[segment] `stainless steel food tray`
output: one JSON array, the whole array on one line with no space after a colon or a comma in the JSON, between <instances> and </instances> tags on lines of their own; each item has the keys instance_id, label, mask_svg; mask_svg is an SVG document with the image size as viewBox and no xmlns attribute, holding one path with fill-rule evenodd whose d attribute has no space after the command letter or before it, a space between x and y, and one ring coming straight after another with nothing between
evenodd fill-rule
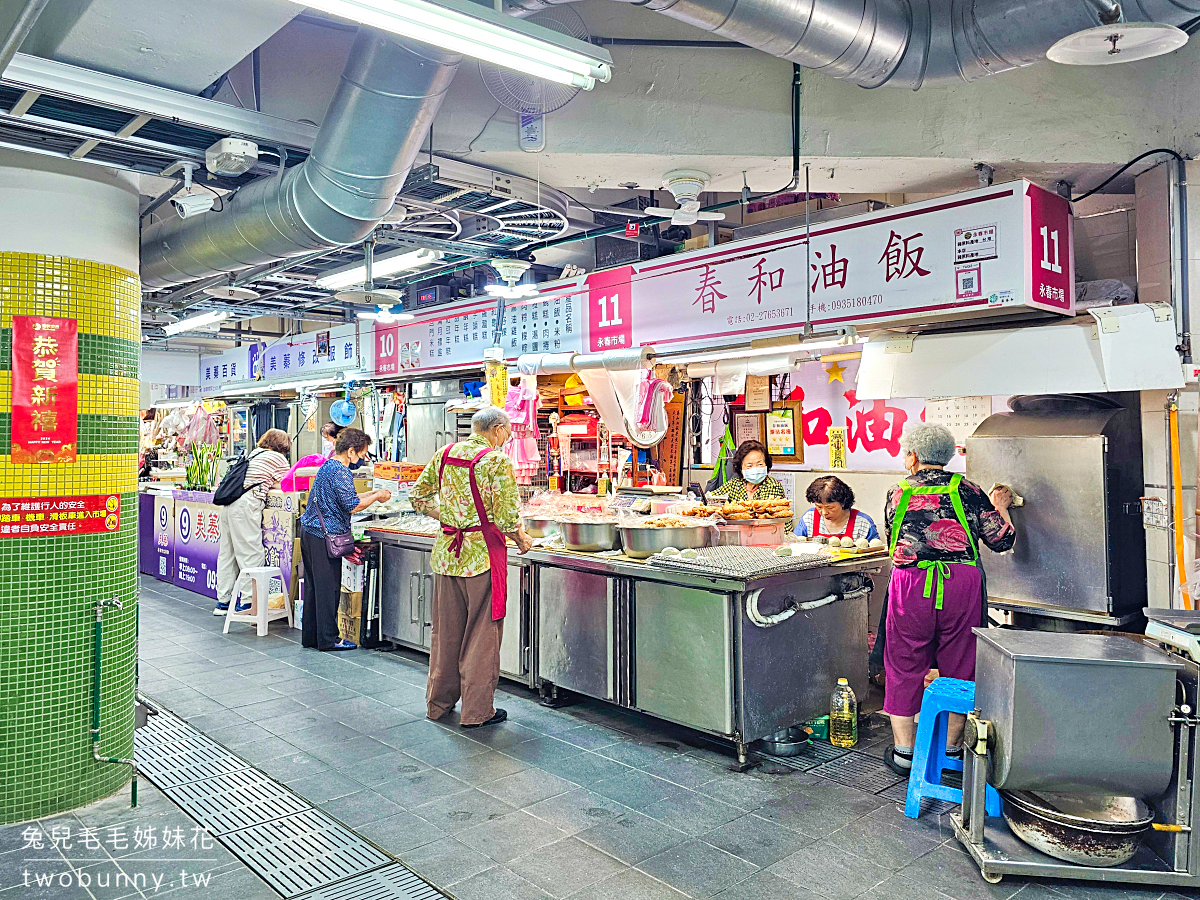
<instances>
[{"instance_id":1,"label":"stainless steel food tray","mask_svg":"<svg viewBox=\"0 0 1200 900\"><path fill-rule=\"evenodd\" d=\"M786 557L776 556L771 549L735 546L720 546L703 549L702 554L707 560L701 562L675 557L651 556L647 562L661 568L747 580L788 572L829 565L832 561L829 556L814 554Z\"/></svg>"}]
</instances>

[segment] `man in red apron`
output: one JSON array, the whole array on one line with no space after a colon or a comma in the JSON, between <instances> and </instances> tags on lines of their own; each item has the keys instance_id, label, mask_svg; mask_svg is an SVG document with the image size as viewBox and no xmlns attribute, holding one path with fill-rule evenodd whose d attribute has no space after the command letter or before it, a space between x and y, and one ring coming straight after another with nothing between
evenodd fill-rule
<instances>
[{"instance_id":1,"label":"man in red apron","mask_svg":"<svg viewBox=\"0 0 1200 900\"><path fill-rule=\"evenodd\" d=\"M442 522L442 533L435 541L431 557L434 580L429 680L427 690L427 717L438 721L462 699L460 726L468 728L504 722L508 713L492 706L499 675L499 655L507 597L507 561L506 536L512 538L521 554L533 544L521 525L518 492L511 461L500 450L512 432L509 419L502 409L491 407L479 411L472 417L473 433L469 439L437 451L410 492L413 508Z\"/></svg>"}]
</instances>

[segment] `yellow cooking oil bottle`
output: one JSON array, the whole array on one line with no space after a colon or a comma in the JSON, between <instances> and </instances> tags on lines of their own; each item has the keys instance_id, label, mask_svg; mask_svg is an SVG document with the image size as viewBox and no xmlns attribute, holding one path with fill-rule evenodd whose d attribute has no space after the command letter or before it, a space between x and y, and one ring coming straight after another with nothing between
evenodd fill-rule
<instances>
[{"instance_id":1,"label":"yellow cooking oil bottle","mask_svg":"<svg viewBox=\"0 0 1200 900\"><path fill-rule=\"evenodd\" d=\"M858 717L856 697L846 678L839 678L830 699L829 740L835 747L850 748L856 745L858 737L857 731Z\"/></svg>"}]
</instances>

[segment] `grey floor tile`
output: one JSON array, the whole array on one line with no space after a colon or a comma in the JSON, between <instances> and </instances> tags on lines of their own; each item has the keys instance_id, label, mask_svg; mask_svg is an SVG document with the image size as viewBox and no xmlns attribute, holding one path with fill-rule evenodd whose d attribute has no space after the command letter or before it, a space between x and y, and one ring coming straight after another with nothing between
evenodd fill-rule
<instances>
[{"instance_id":1,"label":"grey floor tile","mask_svg":"<svg viewBox=\"0 0 1200 900\"><path fill-rule=\"evenodd\" d=\"M476 789L470 789L451 795L409 810L427 820L448 834L454 834L479 824L500 818L514 811L513 807Z\"/></svg>"},{"instance_id":2,"label":"grey floor tile","mask_svg":"<svg viewBox=\"0 0 1200 900\"><path fill-rule=\"evenodd\" d=\"M257 721L258 725L273 734L285 738L294 733L319 734L326 728L331 725L331 720L315 710L303 709L301 711L289 713L262 719Z\"/></svg>"},{"instance_id":3,"label":"grey floor tile","mask_svg":"<svg viewBox=\"0 0 1200 900\"><path fill-rule=\"evenodd\" d=\"M643 770L676 784L694 790L717 779L730 774L724 769L701 759L680 754L642 766ZM753 781L748 776L745 781Z\"/></svg>"},{"instance_id":4,"label":"grey floor tile","mask_svg":"<svg viewBox=\"0 0 1200 900\"><path fill-rule=\"evenodd\" d=\"M308 753L337 769L351 768L362 762L386 754L396 754L395 749L381 742L360 734L352 739L340 743L309 748Z\"/></svg>"},{"instance_id":5,"label":"grey floor tile","mask_svg":"<svg viewBox=\"0 0 1200 900\"><path fill-rule=\"evenodd\" d=\"M429 740L404 748L404 753L428 765L439 766L487 752L487 747L464 737L446 732L440 735L432 736Z\"/></svg>"},{"instance_id":6,"label":"grey floor tile","mask_svg":"<svg viewBox=\"0 0 1200 900\"><path fill-rule=\"evenodd\" d=\"M936 814L924 811L917 819L908 818L904 813L904 805L899 803L890 803L871 812L869 817L893 825L911 833L928 836L931 840L942 842L955 839L953 825L948 814Z\"/></svg>"},{"instance_id":7,"label":"grey floor tile","mask_svg":"<svg viewBox=\"0 0 1200 900\"><path fill-rule=\"evenodd\" d=\"M270 700L262 701L237 708L239 714L257 723L284 715L304 712L307 707L286 695L286 688L277 688L284 692L285 696Z\"/></svg>"},{"instance_id":8,"label":"grey floor tile","mask_svg":"<svg viewBox=\"0 0 1200 900\"><path fill-rule=\"evenodd\" d=\"M401 812L386 818L364 824L354 829L360 834L394 855L401 856L409 851L446 837L445 833L427 821L407 812Z\"/></svg>"},{"instance_id":9,"label":"grey floor tile","mask_svg":"<svg viewBox=\"0 0 1200 900\"><path fill-rule=\"evenodd\" d=\"M851 900L888 878L893 871L876 865L830 845L821 846L814 845L804 848L776 863L768 869L771 873L787 879L806 889L820 891L821 895L832 900Z\"/></svg>"},{"instance_id":10,"label":"grey floor tile","mask_svg":"<svg viewBox=\"0 0 1200 900\"><path fill-rule=\"evenodd\" d=\"M595 792L635 810L639 810L659 801L678 794L686 790L678 785L639 769L626 769L622 774L596 782L588 787Z\"/></svg>"},{"instance_id":11,"label":"grey floor tile","mask_svg":"<svg viewBox=\"0 0 1200 900\"><path fill-rule=\"evenodd\" d=\"M637 868L692 897L709 897L746 878L757 871L759 867L742 859L699 840L693 840L679 845L638 864Z\"/></svg>"},{"instance_id":12,"label":"grey floor tile","mask_svg":"<svg viewBox=\"0 0 1200 900\"><path fill-rule=\"evenodd\" d=\"M507 867L556 898L566 897L624 870L626 866L617 860L574 838L567 838L507 863Z\"/></svg>"},{"instance_id":13,"label":"grey floor tile","mask_svg":"<svg viewBox=\"0 0 1200 900\"><path fill-rule=\"evenodd\" d=\"M459 882L496 865L490 858L469 848L449 836L414 849L403 855L403 863L439 887L448 888Z\"/></svg>"},{"instance_id":14,"label":"grey floor tile","mask_svg":"<svg viewBox=\"0 0 1200 900\"><path fill-rule=\"evenodd\" d=\"M456 837L459 842L501 863L505 863L559 841L566 837L565 833L553 826L524 812L518 811L476 825L458 833Z\"/></svg>"},{"instance_id":15,"label":"grey floor tile","mask_svg":"<svg viewBox=\"0 0 1200 900\"><path fill-rule=\"evenodd\" d=\"M820 894L809 891L790 881L764 871L761 871L715 895L716 900L824 900ZM879 900L926 900L913 895L902 894L893 894Z\"/></svg>"},{"instance_id":16,"label":"grey floor tile","mask_svg":"<svg viewBox=\"0 0 1200 900\"><path fill-rule=\"evenodd\" d=\"M496 726L472 730L471 739L497 750L501 750L540 737L539 733L516 722L511 719Z\"/></svg>"},{"instance_id":17,"label":"grey floor tile","mask_svg":"<svg viewBox=\"0 0 1200 900\"><path fill-rule=\"evenodd\" d=\"M430 741L444 734L444 730L431 721L425 720L417 720L397 725L389 729L373 734L377 739L397 749L403 749Z\"/></svg>"},{"instance_id":18,"label":"grey floor tile","mask_svg":"<svg viewBox=\"0 0 1200 900\"><path fill-rule=\"evenodd\" d=\"M375 787L375 791L409 810L422 805L470 789L470 785L436 769L426 769L414 774L405 776Z\"/></svg>"},{"instance_id":19,"label":"grey floor tile","mask_svg":"<svg viewBox=\"0 0 1200 900\"><path fill-rule=\"evenodd\" d=\"M626 870L594 884L572 895L572 900L630 900L682 900L686 896L671 887L635 869Z\"/></svg>"},{"instance_id":20,"label":"grey floor tile","mask_svg":"<svg viewBox=\"0 0 1200 900\"><path fill-rule=\"evenodd\" d=\"M310 752L315 749L341 745L362 735L347 726L324 717L309 727L292 731L286 735L286 739L300 748Z\"/></svg>"},{"instance_id":21,"label":"grey floor tile","mask_svg":"<svg viewBox=\"0 0 1200 900\"><path fill-rule=\"evenodd\" d=\"M705 834L703 840L759 867L767 867L800 849L813 843L813 839L750 813L727 823Z\"/></svg>"},{"instance_id":22,"label":"grey floor tile","mask_svg":"<svg viewBox=\"0 0 1200 900\"><path fill-rule=\"evenodd\" d=\"M518 809L526 807L552 797L577 789L578 785L539 769L532 768L480 785L480 789Z\"/></svg>"},{"instance_id":23,"label":"grey floor tile","mask_svg":"<svg viewBox=\"0 0 1200 900\"><path fill-rule=\"evenodd\" d=\"M218 729L235 725L248 724L248 720L235 711L222 708L219 712L183 716L193 728L205 734Z\"/></svg>"},{"instance_id":24,"label":"grey floor tile","mask_svg":"<svg viewBox=\"0 0 1200 900\"><path fill-rule=\"evenodd\" d=\"M549 769L549 764L576 756L582 753L583 749L572 744L547 736L543 736L504 748L505 753L533 765Z\"/></svg>"},{"instance_id":25,"label":"grey floor tile","mask_svg":"<svg viewBox=\"0 0 1200 900\"><path fill-rule=\"evenodd\" d=\"M562 759L543 760L538 767L580 785L588 786L602 780L625 776L637 770L592 752L585 752Z\"/></svg>"},{"instance_id":26,"label":"grey floor tile","mask_svg":"<svg viewBox=\"0 0 1200 900\"><path fill-rule=\"evenodd\" d=\"M391 752L367 760L344 770L344 774L369 787L374 787L427 770L429 766L399 752Z\"/></svg>"},{"instance_id":27,"label":"grey floor tile","mask_svg":"<svg viewBox=\"0 0 1200 900\"><path fill-rule=\"evenodd\" d=\"M554 733L556 738L588 750L596 750L627 740L629 736L604 726L593 724L580 724L568 729Z\"/></svg>"},{"instance_id":28,"label":"grey floor tile","mask_svg":"<svg viewBox=\"0 0 1200 900\"><path fill-rule=\"evenodd\" d=\"M257 767L274 778L285 783L290 783L323 772L331 771L331 767L325 763L308 754L296 750L291 754L279 757L257 764Z\"/></svg>"},{"instance_id":29,"label":"grey floor tile","mask_svg":"<svg viewBox=\"0 0 1200 900\"><path fill-rule=\"evenodd\" d=\"M797 792L783 799L769 802L756 810L756 814L784 826L814 838L825 837L871 811L841 805L825 797L815 798L809 794Z\"/></svg>"},{"instance_id":30,"label":"grey floor tile","mask_svg":"<svg viewBox=\"0 0 1200 900\"><path fill-rule=\"evenodd\" d=\"M321 809L353 829L363 824L404 812L401 807L369 789L363 789L356 792L321 803Z\"/></svg>"},{"instance_id":31,"label":"grey floor tile","mask_svg":"<svg viewBox=\"0 0 1200 900\"><path fill-rule=\"evenodd\" d=\"M363 790L363 785L355 780L339 772L328 771L322 773L310 775L289 782L288 787L311 803L318 804Z\"/></svg>"},{"instance_id":32,"label":"grey floor tile","mask_svg":"<svg viewBox=\"0 0 1200 900\"><path fill-rule=\"evenodd\" d=\"M440 769L466 782L476 786L515 774L529 768L528 764L493 750L487 750L486 752L442 765Z\"/></svg>"},{"instance_id":33,"label":"grey floor tile","mask_svg":"<svg viewBox=\"0 0 1200 900\"><path fill-rule=\"evenodd\" d=\"M704 834L742 815L744 811L709 797L686 791L643 808L642 812L678 830L693 836Z\"/></svg>"},{"instance_id":34,"label":"grey floor tile","mask_svg":"<svg viewBox=\"0 0 1200 900\"><path fill-rule=\"evenodd\" d=\"M597 825L576 835L582 841L608 854L629 865L634 865L688 840L688 836L640 813L630 812L619 819Z\"/></svg>"},{"instance_id":35,"label":"grey floor tile","mask_svg":"<svg viewBox=\"0 0 1200 900\"><path fill-rule=\"evenodd\" d=\"M601 755L633 767L642 768L658 764L680 755L677 751L662 747L656 744L647 744L640 741L626 741L603 748L597 752Z\"/></svg>"},{"instance_id":36,"label":"grey floor tile","mask_svg":"<svg viewBox=\"0 0 1200 900\"><path fill-rule=\"evenodd\" d=\"M740 774L722 770L715 778L694 788L698 792L743 809L754 809L768 802L786 797L795 792L798 786L788 775L772 776L762 776L750 773Z\"/></svg>"},{"instance_id":37,"label":"grey floor tile","mask_svg":"<svg viewBox=\"0 0 1200 900\"><path fill-rule=\"evenodd\" d=\"M588 829L601 822L614 820L629 812L628 808L591 791L582 788L546 799L526 807L526 811L551 823L569 834L574 834Z\"/></svg>"},{"instance_id":38,"label":"grey floor tile","mask_svg":"<svg viewBox=\"0 0 1200 900\"><path fill-rule=\"evenodd\" d=\"M1024 886L1022 880L1007 877L998 885L990 885L984 882L975 863L968 855L946 846L942 846L914 861L899 871L904 878L933 888L957 900L1007 900Z\"/></svg>"},{"instance_id":39,"label":"grey floor tile","mask_svg":"<svg viewBox=\"0 0 1200 900\"><path fill-rule=\"evenodd\" d=\"M549 895L528 881L503 866L497 866L478 874L455 885L454 893L458 900L548 900Z\"/></svg>"},{"instance_id":40,"label":"grey floor tile","mask_svg":"<svg viewBox=\"0 0 1200 900\"><path fill-rule=\"evenodd\" d=\"M940 842L923 835L912 832L868 816L852 822L815 845L817 849L827 845L832 845L885 868L900 869L939 846Z\"/></svg>"},{"instance_id":41,"label":"grey floor tile","mask_svg":"<svg viewBox=\"0 0 1200 900\"><path fill-rule=\"evenodd\" d=\"M291 756L297 753L298 748L281 738L273 736L267 738L235 749L237 755L253 765L258 766L277 758L284 756Z\"/></svg>"},{"instance_id":42,"label":"grey floor tile","mask_svg":"<svg viewBox=\"0 0 1200 900\"><path fill-rule=\"evenodd\" d=\"M905 877L900 874L896 874L877 885L869 891L862 895L862 900L952 900L948 896L932 887ZM1055 898L1041 898L1041 900L1060 900ZM1025 900L1035 900L1035 897L1026 897Z\"/></svg>"},{"instance_id":43,"label":"grey floor tile","mask_svg":"<svg viewBox=\"0 0 1200 900\"><path fill-rule=\"evenodd\" d=\"M1064 897L1074 900L1158 900L1155 896L1158 890L1156 886L1141 888L1131 884L1109 884L1071 879L1033 879L1023 887L1019 895L1024 900L1060 900ZM1200 892L1193 891L1191 896L1195 898ZM1164 896L1162 900L1169 900L1170 894Z\"/></svg>"}]
</instances>

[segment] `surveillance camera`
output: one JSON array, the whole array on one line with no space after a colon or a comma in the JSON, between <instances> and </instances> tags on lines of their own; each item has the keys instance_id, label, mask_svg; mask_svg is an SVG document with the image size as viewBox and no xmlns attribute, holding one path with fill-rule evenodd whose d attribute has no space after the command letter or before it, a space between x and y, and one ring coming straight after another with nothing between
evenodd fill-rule
<instances>
[{"instance_id":1,"label":"surveillance camera","mask_svg":"<svg viewBox=\"0 0 1200 900\"><path fill-rule=\"evenodd\" d=\"M191 194L176 198L171 201L181 219L205 213L213 208L216 198L211 194Z\"/></svg>"}]
</instances>

